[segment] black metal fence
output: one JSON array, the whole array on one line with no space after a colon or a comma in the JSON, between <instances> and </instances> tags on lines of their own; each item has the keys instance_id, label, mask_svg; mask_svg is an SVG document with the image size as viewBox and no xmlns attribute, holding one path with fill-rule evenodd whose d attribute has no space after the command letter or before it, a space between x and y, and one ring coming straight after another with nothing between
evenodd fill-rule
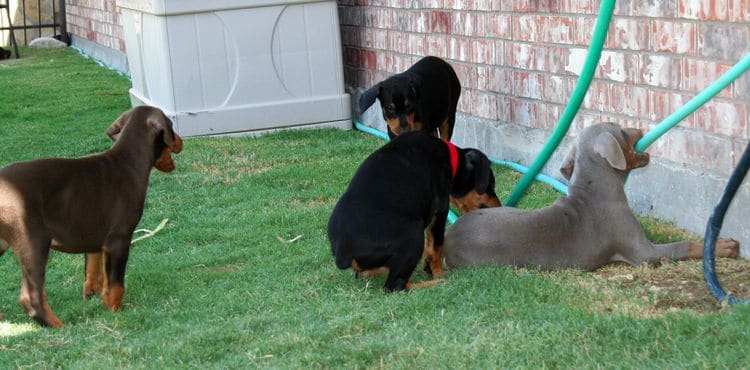
<instances>
[{"instance_id":1,"label":"black metal fence","mask_svg":"<svg viewBox=\"0 0 750 370\"><path fill-rule=\"evenodd\" d=\"M32 40L39 37L54 37L69 44L69 36L66 30L65 0L0 0L0 3L9 3L11 12L11 22L17 43L26 45ZM9 44L9 38L10 26L4 11L0 16L0 46Z\"/></svg>"}]
</instances>

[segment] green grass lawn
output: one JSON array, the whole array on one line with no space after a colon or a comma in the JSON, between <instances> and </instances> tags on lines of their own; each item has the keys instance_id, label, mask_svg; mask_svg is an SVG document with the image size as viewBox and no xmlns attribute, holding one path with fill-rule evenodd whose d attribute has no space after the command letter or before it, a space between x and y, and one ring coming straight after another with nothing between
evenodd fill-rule
<instances>
[{"instance_id":1,"label":"green grass lawn","mask_svg":"<svg viewBox=\"0 0 750 370\"><path fill-rule=\"evenodd\" d=\"M154 236L133 245L128 266L123 311L109 313L98 298L82 300L83 256L53 252L47 271L47 289L50 305L67 327L61 330L39 328L17 303L21 273L11 250L0 258L0 313L0 362L3 368L234 368L257 367L290 368L603 368L745 368L750 366L750 307L715 308L710 302L704 306L663 304L671 298L640 277L698 267L699 263L668 263L659 268L627 267L622 274L633 274L635 279L610 279L620 273L587 273L571 269L551 273L509 268L480 268L451 271L438 287L388 295L380 289L385 279L355 280L351 271L339 271L333 263L325 229L330 212L360 162L383 142L364 133L328 129L281 132L254 138L186 138L183 152L175 157L177 169L168 175L153 170L144 215L139 227L151 229L168 217L166 228ZM79 157L103 151L112 144L103 132L122 111L129 109L128 80L69 50L43 51L23 49L23 60L0 61L0 166L17 161L53 156ZM536 183L520 206L533 208L547 205L559 195ZM684 231L649 219L649 233L662 241L684 236ZM498 167L498 192L504 200L520 176ZM700 275L685 278L700 285ZM419 271L415 280L427 278Z\"/></svg>"}]
</instances>

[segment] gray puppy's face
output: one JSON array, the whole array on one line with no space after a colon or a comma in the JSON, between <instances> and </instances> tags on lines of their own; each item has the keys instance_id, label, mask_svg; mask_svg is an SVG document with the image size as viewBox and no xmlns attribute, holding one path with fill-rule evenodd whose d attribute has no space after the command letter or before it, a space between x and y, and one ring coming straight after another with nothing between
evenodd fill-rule
<instances>
[{"instance_id":1,"label":"gray puppy's face","mask_svg":"<svg viewBox=\"0 0 750 370\"><path fill-rule=\"evenodd\" d=\"M578 155L586 155L590 157L600 156L614 169L628 173L634 169L646 166L650 159L649 153L637 153L634 149L635 144L643 137L643 131L633 128L621 128L618 124L606 122L593 125L583 130L567 154L560 169L564 177L569 180L572 176Z\"/></svg>"}]
</instances>

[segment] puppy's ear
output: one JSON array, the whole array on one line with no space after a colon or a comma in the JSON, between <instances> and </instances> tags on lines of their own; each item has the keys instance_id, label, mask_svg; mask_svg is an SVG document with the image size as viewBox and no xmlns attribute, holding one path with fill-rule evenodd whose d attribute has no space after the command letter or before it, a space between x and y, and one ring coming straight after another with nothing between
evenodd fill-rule
<instances>
[{"instance_id":1,"label":"puppy's ear","mask_svg":"<svg viewBox=\"0 0 750 370\"><path fill-rule=\"evenodd\" d=\"M471 149L466 152L465 157L466 168L470 173L473 172L475 177L475 181L474 188L478 193L482 194L486 192L490 181L490 163L487 157L477 150Z\"/></svg>"},{"instance_id":2,"label":"puppy's ear","mask_svg":"<svg viewBox=\"0 0 750 370\"><path fill-rule=\"evenodd\" d=\"M373 87L365 91L360 95L358 103L359 107L360 115L362 114L375 103L376 98L380 98L381 88L379 83Z\"/></svg>"},{"instance_id":3,"label":"puppy's ear","mask_svg":"<svg viewBox=\"0 0 750 370\"><path fill-rule=\"evenodd\" d=\"M571 179L574 169L574 165L575 163L577 142L574 142L571 146L562 163L560 169L561 174L565 177L566 181Z\"/></svg>"},{"instance_id":4,"label":"puppy's ear","mask_svg":"<svg viewBox=\"0 0 750 370\"><path fill-rule=\"evenodd\" d=\"M174 153L179 153L182 148L182 142L178 136L173 132L171 120L165 115L160 112L158 114L150 115L147 119L147 123L155 132L158 137L159 132L163 133L164 144Z\"/></svg>"},{"instance_id":5,"label":"puppy's ear","mask_svg":"<svg viewBox=\"0 0 750 370\"><path fill-rule=\"evenodd\" d=\"M130 118L131 110L128 110L120 115L110 126L106 131L107 136L113 141L116 141L119 137L120 133L124 127L128 119Z\"/></svg>"},{"instance_id":6,"label":"puppy's ear","mask_svg":"<svg viewBox=\"0 0 750 370\"><path fill-rule=\"evenodd\" d=\"M605 132L598 135L594 144L594 148L596 152L606 159L610 166L619 170L625 170L627 167L626 159L622 149L616 138L609 132Z\"/></svg>"}]
</instances>

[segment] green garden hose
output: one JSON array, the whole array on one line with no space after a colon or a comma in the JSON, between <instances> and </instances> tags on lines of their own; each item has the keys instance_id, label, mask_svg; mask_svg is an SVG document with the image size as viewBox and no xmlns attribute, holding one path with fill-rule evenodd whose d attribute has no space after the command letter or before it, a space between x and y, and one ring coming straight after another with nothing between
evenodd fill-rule
<instances>
[{"instance_id":1,"label":"green garden hose","mask_svg":"<svg viewBox=\"0 0 750 370\"><path fill-rule=\"evenodd\" d=\"M748 54L707 88L701 92L675 112L670 115L638 141L635 147L636 152L643 152L660 137L686 117L694 112L740 76L750 68L750 54Z\"/></svg>"},{"instance_id":2,"label":"green garden hose","mask_svg":"<svg viewBox=\"0 0 750 370\"><path fill-rule=\"evenodd\" d=\"M581 74L571 97L552 135L532 165L516 186L509 198L504 204L511 207L515 206L536 177L548 161L557 147L565 136L582 103L597 68L614 9L615 0L602 0L599 13L586 60Z\"/></svg>"}]
</instances>

